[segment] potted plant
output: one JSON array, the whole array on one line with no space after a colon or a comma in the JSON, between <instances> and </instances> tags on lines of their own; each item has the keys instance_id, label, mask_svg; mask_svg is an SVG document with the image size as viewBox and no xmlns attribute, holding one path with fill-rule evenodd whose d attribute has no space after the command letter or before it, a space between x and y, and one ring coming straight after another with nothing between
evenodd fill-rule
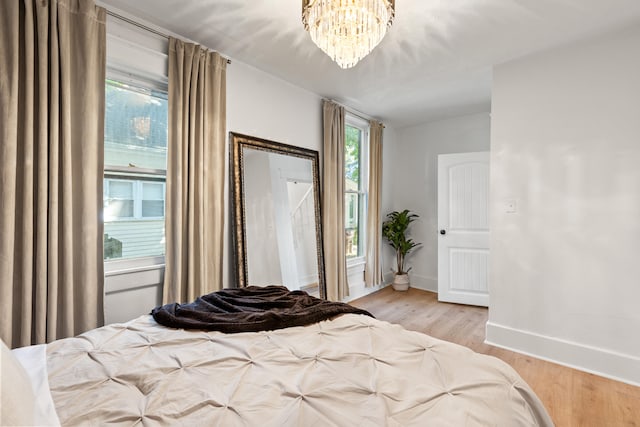
<instances>
[{"instance_id":1,"label":"potted plant","mask_svg":"<svg viewBox=\"0 0 640 427\"><path fill-rule=\"evenodd\" d=\"M417 214L411 213L408 209L401 212L395 211L388 214L387 219L383 224L382 231L384 237L396 251L397 269L393 283L393 288L398 291L406 291L409 287L409 280L408 273L411 268L405 270L405 261L406 257L413 249L421 244L415 242L411 239L407 239L406 233L409 226L415 219L419 217Z\"/></svg>"}]
</instances>

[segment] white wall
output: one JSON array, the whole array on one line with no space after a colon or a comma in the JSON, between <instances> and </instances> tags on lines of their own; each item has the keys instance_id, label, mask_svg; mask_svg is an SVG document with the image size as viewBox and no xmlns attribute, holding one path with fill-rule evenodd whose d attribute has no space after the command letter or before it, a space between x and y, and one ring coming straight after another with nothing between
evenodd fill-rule
<instances>
[{"instance_id":1,"label":"white wall","mask_svg":"<svg viewBox=\"0 0 640 427\"><path fill-rule=\"evenodd\" d=\"M322 98L318 95L300 88L257 69L234 60L227 68L227 131L236 132L310 149L321 150L322 144Z\"/></svg>"},{"instance_id":2,"label":"white wall","mask_svg":"<svg viewBox=\"0 0 640 427\"><path fill-rule=\"evenodd\" d=\"M315 150L322 152L322 101L321 97L238 61L234 61L227 67L227 131L249 135L282 143ZM225 193L226 224L225 243L225 253L224 288L235 285L235 263L232 241L232 223L229 208L229 181L227 173L227 183Z\"/></svg>"},{"instance_id":3,"label":"white wall","mask_svg":"<svg viewBox=\"0 0 640 427\"><path fill-rule=\"evenodd\" d=\"M640 25L630 29L593 40L534 55L499 66L494 70L491 153L491 262L490 285L491 306L486 340L496 344L640 385L640 54ZM504 204L507 199L517 199L517 213L505 214Z\"/></svg>"},{"instance_id":4,"label":"white wall","mask_svg":"<svg viewBox=\"0 0 640 427\"><path fill-rule=\"evenodd\" d=\"M410 274L411 286L429 290L437 291L437 245L438 241L437 218L437 158L439 154L485 151L489 150L490 138L490 120L488 112L451 118L398 130L397 142L393 150L393 156L384 165L384 179L387 195L383 211L384 215L393 210L409 209L420 215L420 219L411 225L410 234L415 241L423 243L422 247L411 253L407 259L407 265L413 267ZM395 268L395 259L392 251L386 251L385 274L389 274L391 268ZM384 246L389 247L388 243L384 240Z\"/></svg>"}]
</instances>

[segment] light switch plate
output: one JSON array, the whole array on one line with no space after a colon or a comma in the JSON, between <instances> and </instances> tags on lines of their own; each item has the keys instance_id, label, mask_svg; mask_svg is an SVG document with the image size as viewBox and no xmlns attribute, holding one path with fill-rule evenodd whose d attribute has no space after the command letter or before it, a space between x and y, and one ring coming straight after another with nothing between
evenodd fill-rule
<instances>
[{"instance_id":1,"label":"light switch plate","mask_svg":"<svg viewBox=\"0 0 640 427\"><path fill-rule=\"evenodd\" d=\"M515 199L506 199L504 203L504 209L505 213L517 213L517 200Z\"/></svg>"}]
</instances>

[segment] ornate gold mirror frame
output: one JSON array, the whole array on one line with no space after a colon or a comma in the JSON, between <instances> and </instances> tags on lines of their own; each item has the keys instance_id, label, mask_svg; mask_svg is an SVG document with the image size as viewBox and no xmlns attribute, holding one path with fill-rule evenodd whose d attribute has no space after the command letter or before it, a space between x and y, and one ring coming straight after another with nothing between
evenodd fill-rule
<instances>
[{"instance_id":1,"label":"ornate gold mirror frame","mask_svg":"<svg viewBox=\"0 0 640 427\"><path fill-rule=\"evenodd\" d=\"M326 298L326 290L321 222L319 171L319 155L316 151L231 132L230 136L231 156L231 171L233 183L233 204L234 246L236 261L236 276L238 285L242 287L251 285L264 286L274 284L287 286L291 290L301 289L321 298ZM296 215L305 217L296 221ZM297 214L301 209L305 205L303 213ZM265 269L270 269L270 274L265 273ZM318 276L312 280L314 273Z\"/></svg>"}]
</instances>

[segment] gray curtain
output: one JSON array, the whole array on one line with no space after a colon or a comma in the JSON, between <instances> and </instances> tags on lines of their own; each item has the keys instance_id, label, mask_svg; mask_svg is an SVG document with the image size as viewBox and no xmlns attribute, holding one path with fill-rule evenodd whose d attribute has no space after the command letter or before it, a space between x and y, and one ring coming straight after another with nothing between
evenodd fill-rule
<instances>
[{"instance_id":1,"label":"gray curtain","mask_svg":"<svg viewBox=\"0 0 640 427\"><path fill-rule=\"evenodd\" d=\"M370 121L369 174L368 212L366 225L367 233L365 277L365 282L366 286L375 286L383 283L383 277L381 259L381 202L382 180L382 139L384 126L380 123L375 121Z\"/></svg>"},{"instance_id":2,"label":"gray curtain","mask_svg":"<svg viewBox=\"0 0 640 427\"><path fill-rule=\"evenodd\" d=\"M349 291L346 272L345 235L344 216L344 150L345 128L345 112L344 108L326 99L323 103L323 173L322 206L325 270L327 290L327 299L335 301L339 301L349 295Z\"/></svg>"},{"instance_id":3,"label":"gray curtain","mask_svg":"<svg viewBox=\"0 0 640 427\"><path fill-rule=\"evenodd\" d=\"M169 130L166 196L166 263L163 298L164 303L193 301L198 296L222 289L225 166L226 86L226 59L197 45L184 42L171 38L169 53Z\"/></svg>"},{"instance_id":4,"label":"gray curtain","mask_svg":"<svg viewBox=\"0 0 640 427\"><path fill-rule=\"evenodd\" d=\"M105 63L106 36L105 31L105 10L95 6L92 0L2 0L0 5L0 334L2 339L13 347L46 342L80 333L103 324L103 227L100 217L102 209Z\"/></svg>"}]
</instances>

